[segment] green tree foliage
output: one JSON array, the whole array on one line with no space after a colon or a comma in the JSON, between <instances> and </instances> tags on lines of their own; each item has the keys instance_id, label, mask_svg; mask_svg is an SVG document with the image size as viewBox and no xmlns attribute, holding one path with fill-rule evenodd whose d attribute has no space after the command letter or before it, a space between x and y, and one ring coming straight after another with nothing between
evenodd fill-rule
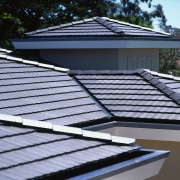
<instances>
[{"instance_id":1,"label":"green tree foliage","mask_svg":"<svg viewBox=\"0 0 180 180\"><path fill-rule=\"evenodd\" d=\"M180 76L180 49L176 49L170 48L172 49L160 49L160 71L166 73L172 74L176 76ZM171 26L165 26L164 29L167 32L171 34L173 38L180 38L180 29L178 28L174 28Z\"/></svg>"},{"instance_id":2,"label":"green tree foliage","mask_svg":"<svg viewBox=\"0 0 180 180\"><path fill-rule=\"evenodd\" d=\"M119 9L117 12L116 18L122 21L126 21L127 22L132 23L143 26L150 27L152 28L153 26L153 20L155 19L159 19L160 26L162 27L166 25L166 18L164 14L162 6L159 4L157 5L152 5L152 0L120 0ZM151 12L146 11L141 8L139 4L146 3L149 9L150 8L153 6L153 8Z\"/></svg>"},{"instance_id":3,"label":"green tree foliage","mask_svg":"<svg viewBox=\"0 0 180 180\"><path fill-rule=\"evenodd\" d=\"M2 13L0 16L0 34L1 36L0 47L6 48L7 47L12 47L9 41L8 40L9 38L22 37L24 33L24 28L22 27L22 23L19 18L17 18L13 16L10 14L6 13Z\"/></svg>"},{"instance_id":4,"label":"green tree foliage","mask_svg":"<svg viewBox=\"0 0 180 180\"><path fill-rule=\"evenodd\" d=\"M92 0L94 1L86 0L29 0L0 0L0 29L5 29L0 31L0 40L2 45L5 40L12 38L17 38L21 37L25 32L32 31L37 29L69 22L71 21L98 16L104 16L136 24L145 26L152 27L152 23L154 18L159 18L161 23L164 25L166 21L161 5L155 6L152 12L143 11L140 7L140 3L145 3L148 7L152 7L152 0L118 0L120 1L112 0Z\"/></svg>"},{"instance_id":5,"label":"green tree foliage","mask_svg":"<svg viewBox=\"0 0 180 180\"><path fill-rule=\"evenodd\" d=\"M175 49L171 48L172 49L161 49L160 52L160 68L162 72L177 70L179 65L178 66L178 61L180 58L180 51L179 49Z\"/></svg>"}]
</instances>

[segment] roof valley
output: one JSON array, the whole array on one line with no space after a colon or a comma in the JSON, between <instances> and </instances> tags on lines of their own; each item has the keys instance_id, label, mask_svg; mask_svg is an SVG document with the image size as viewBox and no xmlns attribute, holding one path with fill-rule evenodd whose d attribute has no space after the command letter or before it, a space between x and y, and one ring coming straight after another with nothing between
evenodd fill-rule
<instances>
[{"instance_id":1,"label":"roof valley","mask_svg":"<svg viewBox=\"0 0 180 180\"><path fill-rule=\"evenodd\" d=\"M107 118L109 118L113 117L113 114L99 101L86 87L74 76L72 76L73 79L82 90L88 95L99 108L107 115Z\"/></svg>"}]
</instances>

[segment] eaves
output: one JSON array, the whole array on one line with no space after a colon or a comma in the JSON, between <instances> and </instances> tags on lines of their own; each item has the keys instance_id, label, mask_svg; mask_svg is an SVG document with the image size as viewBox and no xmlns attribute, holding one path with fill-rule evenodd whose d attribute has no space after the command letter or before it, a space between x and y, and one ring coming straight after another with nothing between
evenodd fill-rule
<instances>
[{"instance_id":1,"label":"eaves","mask_svg":"<svg viewBox=\"0 0 180 180\"><path fill-rule=\"evenodd\" d=\"M133 174L134 179L146 179L149 177L151 177L159 172L160 169L158 168L157 164L161 164L165 161L163 160L168 157L169 153L168 151L158 151L146 150L142 150L142 152L151 152L148 154L146 154L137 158L132 159L127 161L118 163L104 168L98 169L98 170L87 173L77 176L67 179L70 180L77 180L81 179L94 180L99 180L103 179L107 180L126 179L131 179ZM145 171L145 173L141 172Z\"/></svg>"},{"instance_id":2,"label":"eaves","mask_svg":"<svg viewBox=\"0 0 180 180\"><path fill-rule=\"evenodd\" d=\"M18 39L12 39L11 41L16 49L99 49L126 48L180 48L180 39L164 38L130 38L106 37L104 38L100 37L96 37L70 38L61 38L55 37L53 38L44 37L40 38L36 38Z\"/></svg>"},{"instance_id":3,"label":"eaves","mask_svg":"<svg viewBox=\"0 0 180 180\"><path fill-rule=\"evenodd\" d=\"M149 122L151 123L145 122L130 122L119 120L120 121L116 120L118 121L113 121L109 123L107 123L91 126L84 128L84 129L109 133L113 135L120 136L128 137L130 138L132 137L138 139L152 140L167 141L176 142L180 142L180 124L156 123Z\"/></svg>"}]
</instances>

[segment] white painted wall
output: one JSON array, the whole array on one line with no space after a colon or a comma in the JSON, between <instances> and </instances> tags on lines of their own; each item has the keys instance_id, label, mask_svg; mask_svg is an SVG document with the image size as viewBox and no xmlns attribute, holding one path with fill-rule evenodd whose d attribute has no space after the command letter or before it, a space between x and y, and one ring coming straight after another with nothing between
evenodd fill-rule
<instances>
[{"instance_id":1,"label":"white painted wall","mask_svg":"<svg viewBox=\"0 0 180 180\"><path fill-rule=\"evenodd\" d=\"M149 69L154 71L159 72L159 49L119 49L119 69L124 70L124 69L128 70L139 69Z\"/></svg>"},{"instance_id":2,"label":"white painted wall","mask_svg":"<svg viewBox=\"0 0 180 180\"><path fill-rule=\"evenodd\" d=\"M40 50L41 57L46 60L62 67L68 68L72 70L127 70L140 69L144 68L145 69L149 69L154 71L159 72L159 50L157 49L136 49L132 48L134 49L58 49Z\"/></svg>"},{"instance_id":3,"label":"white painted wall","mask_svg":"<svg viewBox=\"0 0 180 180\"><path fill-rule=\"evenodd\" d=\"M158 175L147 179L148 180L179 180L180 178L180 173L179 169L180 163L180 131L178 130L157 129L145 128L122 127L121 127L115 127L113 128L105 129L100 132L104 132L109 133L113 135L127 137L131 137L136 138L137 144L144 146L142 147L148 149L167 150L171 151L169 156L166 160L163 166Z\"/></svg>"},{"instance_id":4,"label":"white painted wall","mask_svg":"<svg viewBox=\"0 0 180 180\"><path fill-rule=\"evenodd\" d=\"M149 178L150 178L154 176L158 175L159 172L164 163L165 159L166 158L159 160L151 163L145 164L142 166L132 169L116 175L112 176L108 178L102 179L105 180L146 180L144 179L152 180L150 179Z\"/></svg>"}]
</instances>

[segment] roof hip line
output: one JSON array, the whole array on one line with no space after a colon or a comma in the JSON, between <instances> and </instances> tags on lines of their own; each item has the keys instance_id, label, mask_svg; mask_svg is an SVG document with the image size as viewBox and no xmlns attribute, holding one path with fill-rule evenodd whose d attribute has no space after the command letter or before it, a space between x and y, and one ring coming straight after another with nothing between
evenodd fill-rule
<instances>
[{"instance_id":1,"label":"roof hip line","mask_svg":"<svg viewBox=\"0 0 180 180\"><path fill-rule=\"evenodd\" d=\"M119 28L118 28L113 25L112 24L110 21L108 23L107 19L99 17L98 17L94 20L97 22L109 29L114 32L118 34L122 34L123 36L124 32Z\"/></svg>"},{"instance_id":2,"label":"roof hip line","mask_svg":"<svg viewBox=\"0 0 180 180\"><path fill-rule=\"evenodd\" d=\"M152 72L149 70L144 70L143 72L139 72L139 75L149 83L151 84L162 92L169 98L173 100L176 104L180 105L180 94L179 94L175 92L174 91L174 90L168 87L167 86L167 85L162 82L161 82L156 78L153 76L154 72L152 70ZM156 75L158 75L157 73Z\"/></svg>"}]
</instances>

